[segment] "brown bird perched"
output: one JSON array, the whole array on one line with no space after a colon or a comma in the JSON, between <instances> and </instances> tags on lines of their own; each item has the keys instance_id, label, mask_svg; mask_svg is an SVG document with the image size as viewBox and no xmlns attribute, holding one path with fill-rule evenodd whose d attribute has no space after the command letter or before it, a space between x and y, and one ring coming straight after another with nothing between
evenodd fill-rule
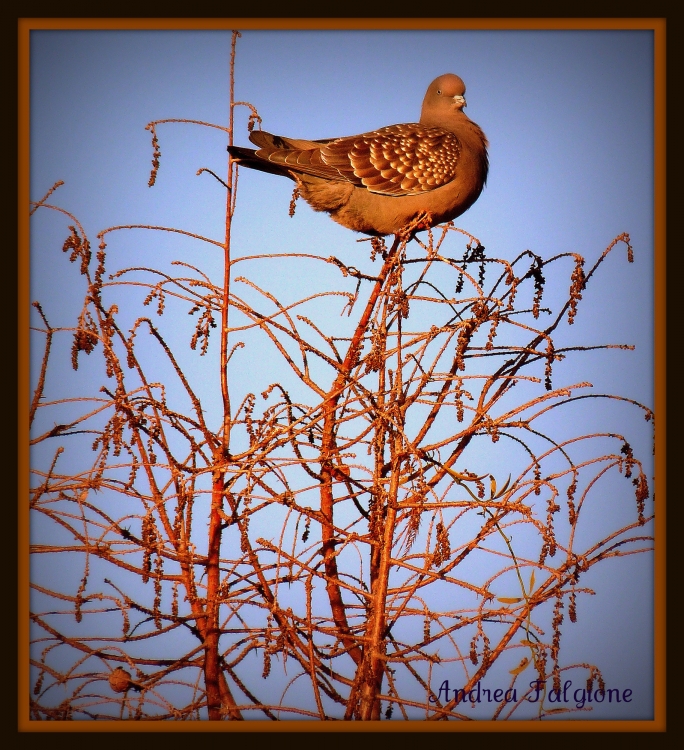
<instances>
[{"instance_id":1,"label":"brown bird perched","mask_svg":"<svg viewBox=\"0 0 684 750\"><path fill-rule=\"evenodd\" d=\"M445 74L434 80L428 88L424 99L419 123L399 124L354 136L313 141L276 136L263 131L253 131L249 137L259 150L230 146L229 151L234 161L249 168L288 177L297 183L298 192L315 211L327 211L337 223L356 231L375 236L395 234L420 215L425 215L424 228L451 220L465 212L478 198L486 181L488 169L487 140L481 129L465 115L465 83L455 74Z\"/></svg>"}]
</instances>

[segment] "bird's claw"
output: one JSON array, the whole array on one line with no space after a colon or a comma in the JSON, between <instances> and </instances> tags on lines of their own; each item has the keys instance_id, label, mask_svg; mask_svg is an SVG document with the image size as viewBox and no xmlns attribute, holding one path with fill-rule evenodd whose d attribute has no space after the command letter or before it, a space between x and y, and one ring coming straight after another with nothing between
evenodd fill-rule
<instances>
[{"instance_id":1,"label":"bird's claw","mask_svg":"<svg viewBox=\"0 0 684 750\"><path fill-rule=\"evenodd\" d=\"M422 211L410 222L397 233L397 235L401 241L407 243L414 237L417 232L433 227L433 214L428 211Z\"/></svg>"}]
</instances>

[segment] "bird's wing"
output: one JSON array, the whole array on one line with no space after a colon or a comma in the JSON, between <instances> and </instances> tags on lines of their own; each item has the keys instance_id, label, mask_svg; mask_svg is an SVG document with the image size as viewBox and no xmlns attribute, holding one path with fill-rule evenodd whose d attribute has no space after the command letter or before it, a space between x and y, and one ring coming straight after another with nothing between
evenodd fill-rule
<instances>
[{"instance_id":1,"label":"bird's wing","mask_svg":"<svg viewBox=\"0 0 684 750\"><path fill-rule=\"evenodd\" d=\"M326 163L338 169L341 174L360 181L369 191L386 195L402 196L419 194L433 190L451 181L456 177L461 148L461 143L454 133L438 127L428 127L417 123L390 126L354 137L338 139L321 146L321 156Z\"/></svg>"},{"instance_id":2,"label":"bird's wing","mask_svg":"<svg viewBox=\"0 0 684 750\"><path fill-rule=\"evenodd\" d=\"M460 141L454 133L438 127L429 127L416 123L394 125L360 135L322 141L309 141L276 136L260 131L254 131L249 138L260 147L257 156L296 172L308 174L336 181L346 181L375 193L391 196L403 196L421 194L442 186L456 177L461 148Z\"/></svg>"},{"instance_id":3,"label":"bird's wing","mask_svg":"<svg viewBox=\"0 0 684 750\"><path fill-rule=\"evenodd\" d=\"M325 163L321 157L321 146L328 141L319 142L273 135L264 131L253 131L250 135L250 140L260 148L255 153L255 157L295 173L304 173L335 181L349 181L348 177L340 173L338 169ZM356 184L361 185L361 180L351 179Z\"/></svg>"}]
</instances>

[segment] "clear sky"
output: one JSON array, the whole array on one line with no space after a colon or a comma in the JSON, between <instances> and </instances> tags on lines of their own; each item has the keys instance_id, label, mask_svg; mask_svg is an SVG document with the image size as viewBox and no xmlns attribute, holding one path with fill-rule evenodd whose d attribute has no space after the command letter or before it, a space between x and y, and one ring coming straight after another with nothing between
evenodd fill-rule
<instances>
[{"instance_id":1,"label":"clear sky","mask_svg":"<svg viewBox=\"0 0 684 750\"><path fill-rule=\"evenodd\" d=\"M572 251L585 255L589 267L616 235L630 233L636 262L627 264L624 249L615 250L585 293L574 328L564 330L564 342L636 344L636 352L613 350L564 363L554 385L589 379L598 393L616 393L653 406L653 35L647 31L534 31L316 32L246 31L238 42L235 95L257 107L265 130L282 135L314 139L359 133L389 124L417 121L426 87L439 74L454 72L466 81L467 115L482 127L491 144L488 184L477 203L455 223L482 240L490 257L513 258L527 248L544 257ZM226 133L185 124L160 125L161 166L155 188L147 187L152 149L146 123L165 118L186 118L227 125L229 32L135 31L33 31L31 41L31 199L38 200L58 179L65 182L51 200L79 217L94 244L96 232L111 225L138 223L174 226L222 241L224 190L211 176L194 174L202 166L226 177ZM649 718L652 698L652 559L645 555L610 562L585 582L596 590L578 625L563 632L578 659L601 663L608 682L634 690L634 703L614 714L594 713L597 718ZM369 269L368 244L356 245L357 236L300 202L293 218L287 216L293 183L275 176L241 170L233 242L236 255L311 249ZM68 324L80 307L79 293L72 293L74 273L60 250L67 233L65 222L45 210L32 219L31 300L40 299L52 325ZM119 265L162 265L177 257L195 263L219 279L220 253L173 237L154 238L137 233L110 240L110 262ZM626 433L641 458L648 462L650 434L642 416L594 406L581 413L587 424ZM280 268L270 287L284 298L296 295L301 267ZM246 107L237 113L235 144L248 145ZM236 382L254 373L234 372Z\"/></svg>"}]
</instances>

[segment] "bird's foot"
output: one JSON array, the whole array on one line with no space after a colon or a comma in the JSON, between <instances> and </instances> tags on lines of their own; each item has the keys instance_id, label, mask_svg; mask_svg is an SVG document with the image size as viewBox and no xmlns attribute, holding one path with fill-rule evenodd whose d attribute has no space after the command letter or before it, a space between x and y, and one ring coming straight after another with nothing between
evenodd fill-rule
<instances>
[{"instance_id":1,"label":"bird's foot","mask_svg":"<svg viewBox=\"0 0 684 750\"><path fill-rule=\"evenodd\" d=\"M398 232L396 236L403 242L407 243L414 238L415 234L420 231L431 228L434 224L432 212L427 211L422 211L410 222Z\"/></svg>"}]
</instances>

